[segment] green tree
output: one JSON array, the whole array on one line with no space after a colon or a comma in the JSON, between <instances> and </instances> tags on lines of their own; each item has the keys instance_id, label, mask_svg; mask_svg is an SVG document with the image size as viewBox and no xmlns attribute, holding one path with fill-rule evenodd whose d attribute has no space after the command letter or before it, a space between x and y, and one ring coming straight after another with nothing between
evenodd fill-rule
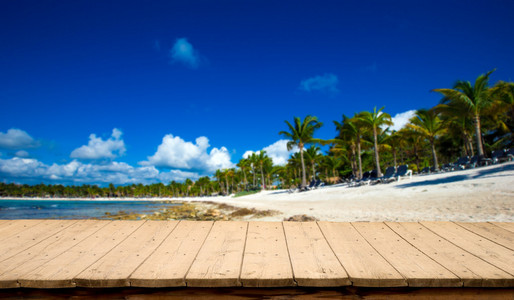
<instances>
[{"instance_id":1,"label":"green tree","mask_svg":"<svg viewBox=\"0 0 514 300\"><path fill-rule=\"evenodd\" d=\"M318 121L317 117L308 115L304 118L303 122L299 117L294 117L294 126L287 121L284 122L288 125L289 132L283 131L278 133L291 140L287 144L288 150L292 150L294 146L298 146L300 152L302 171L302 187L306 187L306 177L304 157L303 154L305 145L314 143L320 140L313 137L315 131L321 127L322 123Z\"/></svg>"},{"instance_id":2,"label":"green tree","mask_svg":"<svg viewBox=\"0 0 514 300\"><path fill-rule=\"evenodd\" d=\"M469 81L463 81L459 80L454 86L453 89L436 89L432 90L445 95L441 102L444 103L455 102L467 106L472 112L474 117L477 151L479 156L483 156L484 154L481 131L480 116L481 112L492 104L491 92L488 83L490 74L495 71L493 70L477 77L473 86Z\"/></svg>"},{"instance_id":3,"label":"green tree","mask_svg":"<svg viewBox=\"0 0 514 300\"><path fill-rule=\"evenodd\" d=\"M435 147L435 142L437 137L444 132L445 129L443 121L439 118L438 113L433 109L429 110L425 109L421 109L416 111L415 116L410 120L410 124L408 124L408 127L419 133L429 141L431 148L433 160L433 165L436 171L440 170L439 169L437 155Z\"/></svg>"},{"instance_id":4,"label":"green tree","mask_svg":"<svg viewBox=\"0 0 514 300\"><path fill-rule=\"evenodd\" d=\"M378 138L378 132L380 131L380 127L384 125L393 125L390 115L381 111L385 108L384 107L380 108L377 112L376 106L373 111L374 112L369 112L365 111L360 113L358 118L360 121L371 129L373 133L374 145L375 163L378 177L382 176L379 159Z\"/></svg>"}]
</instances>

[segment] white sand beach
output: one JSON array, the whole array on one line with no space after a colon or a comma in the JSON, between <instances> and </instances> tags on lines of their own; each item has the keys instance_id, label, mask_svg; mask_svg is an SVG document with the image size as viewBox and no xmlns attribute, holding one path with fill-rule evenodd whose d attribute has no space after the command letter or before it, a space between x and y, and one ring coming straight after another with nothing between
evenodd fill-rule
<instances>
[{"instance_id":1,"label":"white sand beach","mask_svg":"<svg viewBox=\"0 0 514 300\"><path fill-rule=\"evenodd\" d=\"M305 214L324 221L430 221L463 221L476 222L493 221L514 222L514 161L504 164L488 166L479 168L438 174L414 176L410 179L406 178L398 182L356 187L348 187L344 185L329 186L312 191L297 193L289 193L285 190L265 191L255 194L237 198L225 197L213 197L190 199L186 201L209 201L228 204L239 207L254 208L261 210L276 210L281 213L274 216L254 219L264 221L280 221L291 216Z\"/></svg>"}]
</instances>

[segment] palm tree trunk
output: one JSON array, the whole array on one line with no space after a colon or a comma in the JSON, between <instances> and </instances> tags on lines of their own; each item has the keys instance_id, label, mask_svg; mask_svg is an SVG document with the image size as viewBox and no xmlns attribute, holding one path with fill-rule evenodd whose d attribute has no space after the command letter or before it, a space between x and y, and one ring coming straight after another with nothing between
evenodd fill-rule
<instances>
[{"instance_id":1,"label":"palm tree trunk","mask_svg":"<svg viewBox=\"0 0 514 300\"><path fill-rule=\"evenodd\" d=\"M316 177L315 164L316 163L312 162L312 178L314 181Z\"/></svg>"},{"instance_id":2,"label":"palm tree trunk","mask_svg":"<svg viewBox=\"0 0 514 300\"><path fill-rule=\"evenodd\" d=\"M397 165L397 156L396 149L393 145L392 147L393 161L393 166L396 167Z\"/></svg>"},{"instance_id":3,"label":"palm tree trunk","mask_svg":"<svg viewBox=\"0 0 514 300\"><path fill-rule=\"evenodd\" d=\"M357 137L357 148L358 166L359 168L358 179L362 179L362 174L363 174L362 170L362 166L361 151L360 137Z\"/></svg>"},{"instance_id":4,"label":"palm tree trunk","mask_svg":"<svg viewBox=\"0 0 514 300\"><path fill-rule=\"evenodd\" d=\"M377 139L377 131L376 127L373 127L374 140L375 154L375 158L377 174L377 177L382 177L382 174L380 169L379 158L378 146Z\"/></svg>"},{"instance_id":5,"label":"palm tree trunk","mask_svg":"<svg viewBox=\"0 0 514 300\"><path fill-rule=\"evenodd\" d=\"M302 187L305 187L306 185L306 177L305 166L303 154L303 145L301 145L300 147L299 145L300 151L301 160L302 170Z\"/></svg>"},{"instance_id":6,"label":"palm tree trunk","mask_svg":"<svg viewBox=\"0 0 514 300\"><path fill-rule=\"evenodd\" d=\"M431 146L432 150L433 160L434 165L434 169L435 171L439 171L438 161L435 147L434 141L430 141Z\"/></svg>"},{"instance_id":7,"label":"palm tree trunk","mask_svg":"<svg viewBox=\"0 0 514 300\"><path fill-rule=\"evenodd\" d=\"M261 183L262 187L260 187L264 190L266 189L265 186L265 184L263 172L263 167L261 163L260 167L261 173Z\"/></svg>"},{"instance_id":8,"label":"palm tree trunk","mask_svg":"<svg viewBox=\"0 0 514 300\"><path fill-rule=\"evenodd\" d=\"M476 113L475 116L475 126L476 134L477 150L479 157L482 157L484 155L482 141L481 133L480 118L478 113Z\"/></svg>"}]
</instances>

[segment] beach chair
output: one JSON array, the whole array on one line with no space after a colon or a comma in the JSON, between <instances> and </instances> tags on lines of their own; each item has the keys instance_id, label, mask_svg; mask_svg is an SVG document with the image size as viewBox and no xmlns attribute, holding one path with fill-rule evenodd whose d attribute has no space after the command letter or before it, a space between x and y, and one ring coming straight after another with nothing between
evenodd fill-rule
<instances>
[{"instance_id":1,"label":"beach chair","mask_svg":"<svg viewBox=\"0 0 514 300\"><path fill-rule=\"evenodd\" d=\"M514 160L514 148L510 148L505 150L503 155L500 159L500 162L505 161L510 161Z\"/></svg>"},{"instance_id":2,"label":"beach chair","mask_svg":"<svg viewBox=\"0 0 514 300\"><path fill-rule=\"evenodd\" d=\"M461 169L459 170L464 170L468 164L469 164L470 160L469 156L463 156L465 157L461 157L454 163L453 164L454 170Z\"/></svg>"},{"instance_id":3,"label":"beach chair","mask_svg":"<svg viewBox=\"0 0 514 300\"><path fill-rule=\"evenodd\" d=\"M400 181L401 177L408 176L409 176L409 179L412 179L412 170L408 169L408 165L402 165L400 166L399 166L394 176L398 182Z\"/></svg>"},{"instance_id":4,"label":"beach chair","mask_svg":"<svg viewBox=\"0 0 514 300\"><path fill-rule=\"evenodd\" d=\"M426 175L430 173L430 167L425 167L419 172L420 176L421 174Z\"/></svg>"},{"instance_id":5,"label":"beach chair","mask_svg":"<svg viewBox=\"0 0 514 300\"><path fill-rule=\"evenodd\" d=\"M481 166L487 165L493 162L492 161L492 160L483 156L480 156L476 155L472 157L471 157L470 161L466 164L466 168L475 168Z\"/></svg>"},{"instance_id":6,"label":"beach chair","mask_svg":"<svg viewBox=\"0 0 514 300\"><path fill-rule=\"evenodd\" d=\"M499 149L501 150L496 150L492 151L491 156L492 163L495 164L499 163L501 158L505 155L505 150L503 149Z\"/></svg>"},{"instance_id":7,"label":"beach chair","mask_svg":"<svg viewBox=\"0 0 514 300\"><path fill-rule=\"evenodd\" d=\"M365 182L369 180L370 175L371 171L367 171L365 172L364 172L361 179L350 182L349 187L356 187L364 184Z\"/></svg>"},{"instance_id":8,"label":"beach chair","mask_svg":"<svg viewBox=\"0 0 514 300\"><path fill-rule=\"evenodd\" d=\"M441 169L441 170L445 172L449 172L454 171L454 167L452 163L447 163L449 164L444 164Z\"/></svg>"},{"instance_id":9,"label":"beach chair","mask_svg":"<svg viewBox=\"0 0 514 300\"><path fill-rule=\"evenodd\" d=\"M323 181L320 179L319 178L316 182L314 187L315 189L323 187L325 185Z\"/></svg>"},{"instance_id":10,"label":"beach chair","mask_svg":"<svg viewBox=\"0 0 514 300\"><path fill-rule=\"evenodd\" d=\"M391 166L387 168L383 176L379 178L378 177L378 181L382 183L387 183L391 181L394 181L394 177L396 170L397 169L393 166Z\"/></svg>"}]
</instances>

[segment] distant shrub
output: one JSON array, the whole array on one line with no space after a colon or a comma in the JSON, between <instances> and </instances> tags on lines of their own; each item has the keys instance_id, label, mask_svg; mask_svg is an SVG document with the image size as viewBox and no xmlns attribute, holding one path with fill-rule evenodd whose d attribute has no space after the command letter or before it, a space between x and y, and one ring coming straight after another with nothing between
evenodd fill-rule
<instances>
[{"instance_id":1,"label":"distant shrub","mask_svg":"<svg viewBox=\"0 0 514 300\"><path fill-rule=\"evenodd\" d=\"M243 191L235 194L234 197L239 197L248 195L255 194L261 191L259 190L253 190L249 191Z\"/></svg>"}]
</instances>

